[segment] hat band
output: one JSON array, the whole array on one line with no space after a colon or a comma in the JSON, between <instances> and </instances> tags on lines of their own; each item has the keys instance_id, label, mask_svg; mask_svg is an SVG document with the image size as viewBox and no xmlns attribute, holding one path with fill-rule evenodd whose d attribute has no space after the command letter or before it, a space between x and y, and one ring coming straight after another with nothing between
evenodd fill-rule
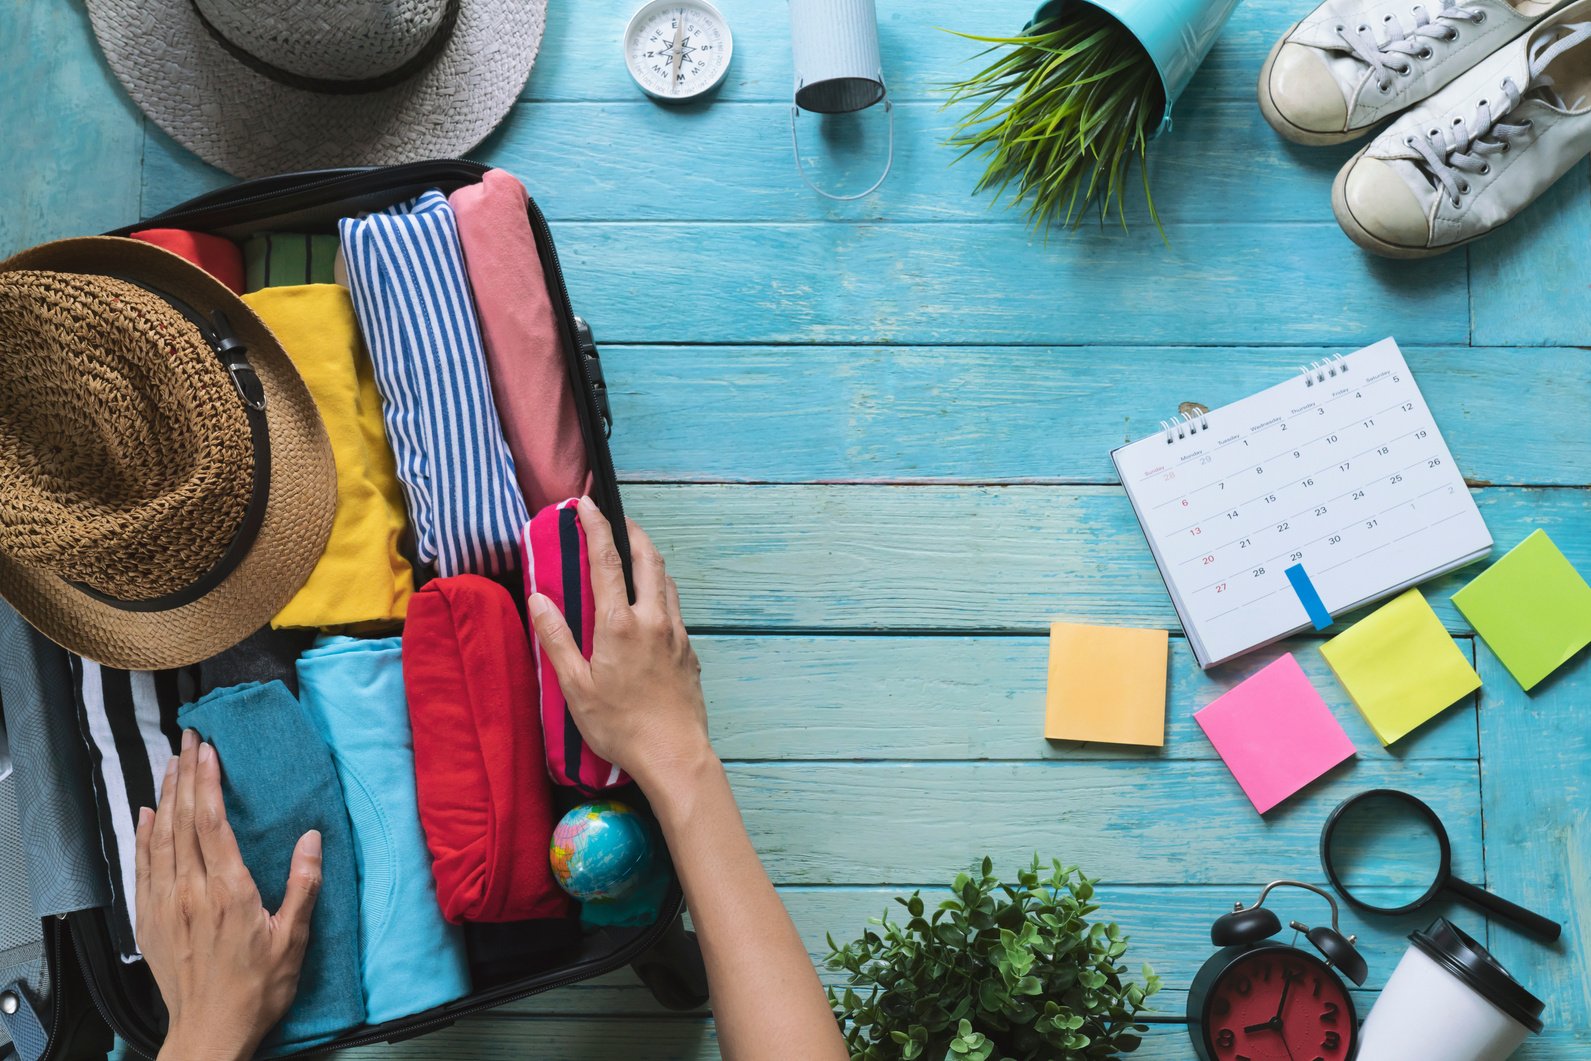
<instances>
[{"instance_id":1,"label":"hat band","mask_svg":"<svg viewBox=\"0 0 1591 1061\"><path fill-rule=\"evenodd\" d=\"M188 586L160 597L126 601L77 582L68 583L96 601L127 612L150 612L171 610L191 604L213 591L235 570L250 551L265 520L270 492L270 446L266 415L266 395L258 376L247 358L247 346L237 338L223 312L217 310L208 324L195 309L176 297L125 275L105 274L141 288L163 299L193 324L221 362L243 403L250 428L253 468L251 494L244 516L228 547L212 567Z\"/></svg>"},{"instance_id":2,"label":"hat band","mask_svg":"<svg viewBox=\"0 0 1591 1061\"><path fill-rule=\"evenodd\" d=\"M334 79L310 77L277 66L257 56L231 40L207 18L196 0L189 0L190 6L209 35L234 58L255 72L286 86L312 92L347 95L369 93L396 86L412 77L433 61L446 45L454 32L461 0L448 0L441 18L424 46L409 60L387 73L364 79Z\"/></svg>"}]
</instances>

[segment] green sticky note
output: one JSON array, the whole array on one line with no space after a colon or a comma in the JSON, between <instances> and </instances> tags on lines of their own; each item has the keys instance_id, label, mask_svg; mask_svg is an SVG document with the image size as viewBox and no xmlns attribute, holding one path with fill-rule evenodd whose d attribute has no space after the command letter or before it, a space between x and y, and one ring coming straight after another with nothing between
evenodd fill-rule
<instances>
[{"instance_id":1,"label":"green sticky note","mask_svg":"<svg viewBox=\"0 0 1591 1061\"><path fill-rule=\"evenodd\" d=\"M1481 679L1418 589L1408 590L1322 646L1321 652L1383 745L1391 745L1481 685Z\"/></svg>"},{"instance_id":2,"label":"green sticky note","mask_svg":"<svg viewBox=\"0 0 1591 1061\"><path fill-rule=\"evenodd\" d=\"M1532 688L1591 643L1591 586L1574 568L1543 529L1536 531L1452 597L1457 607L1526 691Z\"/></svg>"}]
</instances>

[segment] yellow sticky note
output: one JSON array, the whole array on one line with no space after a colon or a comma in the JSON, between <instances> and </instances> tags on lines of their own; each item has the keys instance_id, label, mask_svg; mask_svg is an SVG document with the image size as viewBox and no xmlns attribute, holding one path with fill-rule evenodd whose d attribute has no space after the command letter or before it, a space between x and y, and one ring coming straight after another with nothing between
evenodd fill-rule
<instances>
[{"instance_id":1,"label":"yellow sticky note","mask_svg":"<svg viewBox=\"0 0 1591 1061\"><path fill-rule=\"evenodd\" d=\"M1321 652L1383 745L1391 745L1481 685L1481 680L1418 589L1410 589L1322 646Z\"/></svg>"},{"instance_id":2,"label":"yellow sticky note","mask_svg":"<svg viewBox=\"0 0 1591 1061\"><path fill-rule=\"evenodd\" d=\"M1153 746L1164 745L1168 636L1167 631L1086 625L1060 622L1051 625L1045 737L1053 739Z\"/></svg>"}]
</instances>

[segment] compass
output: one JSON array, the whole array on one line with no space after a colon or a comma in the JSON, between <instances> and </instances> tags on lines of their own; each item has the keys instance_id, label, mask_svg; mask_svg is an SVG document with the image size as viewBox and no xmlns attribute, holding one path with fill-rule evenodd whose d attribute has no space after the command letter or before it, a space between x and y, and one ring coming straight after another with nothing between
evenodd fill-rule
<instances>
[{"instance_id":1,"label":"compass","mask_svg":"<svg viewBox=\"0 0 1591 1061\"><path fill-rule=\"evenodd\" d=\"M700 98L718 86L727 74L732 54L732 37L727 23L719 10L705 0L651 0L634 13L627 27L624 40L627 68L644 93L662 102L680 102Z\"/></svg>"}]
</instances>

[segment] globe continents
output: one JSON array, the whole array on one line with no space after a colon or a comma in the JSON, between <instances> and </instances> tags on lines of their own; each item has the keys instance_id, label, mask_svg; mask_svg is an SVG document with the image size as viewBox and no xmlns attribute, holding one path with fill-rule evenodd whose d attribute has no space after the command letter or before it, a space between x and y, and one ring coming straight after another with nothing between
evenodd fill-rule
<instances>
[{"instance_id":1,"label":"globe continents","mask_svg":"<svg viewBox=\"0 0 1591 1061\"><path fill-rule=\"evenodd\" d=\"M643 876L651 860L651 844L647 823L631 808L621 802L602 800L582 804L567 812L555 827L550 846L550 859L555 879L568 894L582 902L617 898L629 892Z\"/></svg>"}]
</instances>

